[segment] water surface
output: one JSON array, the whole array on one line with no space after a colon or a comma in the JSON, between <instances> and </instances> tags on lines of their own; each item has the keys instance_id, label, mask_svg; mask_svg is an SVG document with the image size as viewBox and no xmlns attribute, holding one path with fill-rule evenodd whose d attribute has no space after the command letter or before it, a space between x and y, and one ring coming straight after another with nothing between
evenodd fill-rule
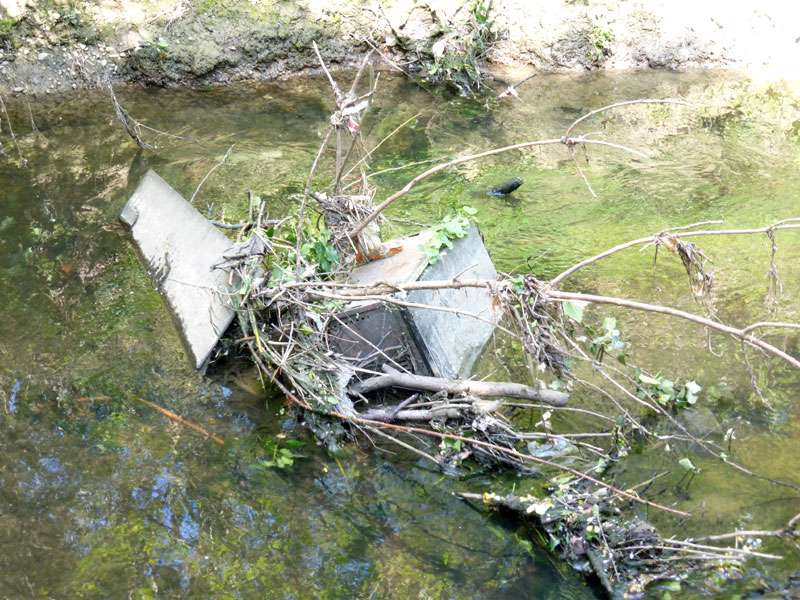
<instances>
[{"instance_id":1,"label":"water surface","mask_svg":"<svg viewBox=\"0 0 800 600\"><path fill-rule=\"evenodd\" d=\"M537 543L537 536L505 519L487 516L450 496L456 490L486 491L494 480L479 468L471 478L447 477L379 440L362 439L331 456L281 411L281 397L268 400L251 368L237 363L204 377L191 369L171 324L116 217L146 169L153 168L187 199L233 144L230 157L200 188L193 204L211 217L236 221L246 216L248 188L267 200L271 217L294 211L332 108L324 79L299 78L290 82L199 91L119 89L116 95L132 115L152 127L200 142L144 136L160 145L156 152L141 151L119 127L109 100L101 93L77 93L54 100L7 99L25 169L5 128L0 135L7 156L0 158L0 436L0 512L2 547L0 591L5 597L304 598L593 598L596 593ZM688 223L722 218L727 228L758 227L800 214L798 99L781 86L754 85L734 73L643 73L540 76L524 86L519 101L496 105L433 94L401 79L386 77L363 129L371 146L417 114L370 159L375 170L540 138L559 138L576 117L603 104L643 97L682 97L699 105L699 109L635 106L596 118L582 128L652 156L646 161L616 150L591 148L577 155L598 198L592 198L563 146L507 154L453 169L425 182L389 210L391 216L432 223L462 204L472 204L497 267L551 277L569 265L621 242ZM748 353L772 412L757 398L741 359L741 345L715 334L709 343L702 329L662 317L591 308L589 319L615 314L633 362L676 379L697 381L705 390L685 422L705 424L714 442L734 426L734 458L763 475L796 483L798 375L780 361ZM681 535L781 527L798 509L798 492L739 474L689 446L673 445L668 452L640 448L614 471L618 484L633 485L660 471L672 472L651 490L649 498L699 515L686 523L650 514L665 533ZM771 247L763 235L701 240L718 274L714 306L720 319L739 326L761 319L798 321L798 244L792 232L779 232L777 262L784 290L778 307L767 314L763 302ZM630 250L573 276L564 288L627 297L699 312L678 260L663 257L654 276L651 251ZM778 585L800 564L789 545L767 542L768 549L788 556L782 564L748 563L750 588ZM309 442L291 470L267 469L265 441L285 436ZM224 448L168 420L136 399L145 398L182 415L227 440ZM517 376L514 363L500 346L490 349L478 371L498 378ZM404 184L426 165L375 176L379 200ZM702 471L686 493L678 493L679 458L689 455ZM489 197L485 191L516 175L526 183L508 198ZM773 334L769 340L797 356L798 336ZM575 404L602 408L604 400L587 392L574 395ZM739 582L708 583L707 593L736 593ZM395 223L386 235L408 231Z\"/></svg>"}]
</instances>

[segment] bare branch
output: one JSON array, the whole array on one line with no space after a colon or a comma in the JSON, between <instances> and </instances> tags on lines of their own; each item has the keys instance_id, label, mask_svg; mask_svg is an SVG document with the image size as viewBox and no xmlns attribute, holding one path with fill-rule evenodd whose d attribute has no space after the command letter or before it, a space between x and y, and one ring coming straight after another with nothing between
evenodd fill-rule
<instances>
[{"instance_id":1,"label":"bare branch","mask_svg":"<svg viewBox=\"0 0 800 600\"><path fill-rule=\"evenodd\" d=\"M622 150L644 159L649 159L649 157L641 152L619 144L598 140L589 139L584 137L573 138L565 137L562 142L569 146L573 146L579 144L589 144L600 145Z\"/></svg>"},{"instance_id":2,"label":"bare branch","mask_svg":"<svg viewBox=\"0 0 800 600\"><path fill-rule=\"evenodd\" d=\"M551 280L550 285L555 287L565 278L580 269L599 260L624 249L639 245L654 243L660 235L667 232L678 231L695 225L690 225L679 228L672 228L647 237L634 240L621 244L572 266ZM788 223L797 219L790 219L765 227L752 229L730 230L716 230L692 231L670 234L677 238L699 236L722 235L745 235L767 233L771 231L787 229L800 229L800 223L790 224ZM718 221L707 221L696 225L702 225L712 223L722 223Z\"/></svg>"},{"instance_id":3,"label":"bare branch","mask_svg":"<svg viewBox=\"0 0 800 600\"><path fill-rule=\"evenodd\" d=\"M342 93L326 66L316 43L316 41L312 41L312 45L320 64L330 83L332 87L333 92L338 104L342 96Z\"/></svg>"},{"instance_id":4,"label":"bare branch","mask_svg":"<svg viewBox=\"0 0 800 600\"><path fill-rule=\"evenodd\" d=\"M221 161L212 167L198 185L195 191L191 197L188 203L192 204L201 187L212 173L219 167L223 165L229 156L235 144L232 144L227 151Z\"/></svg>"},{"instance_id":5,"label":"bare branch","mask_svg":"<svg viewBox=\"0 0 800 600\"><path fill-rule=\"evenodd\" d=\"M733 328L701 316L676 309L617 298L585 294L565 292L550 289L547 293L549 297L556 300L576 301L583 301L600 304L607 304L673 316L697 323L740 339L786 361L793 366L800 369L800 361L783 351L747 333L742 329Z\"/></svg>"},{"instance_id":6,"label":"bare branch","mask_svg":"<svg viewBox=\"0 0 800 600\"><path fill-rule=\"evenodd\" d=\"M495 149L460 158L435 166L416 177L400 190L385 200L375 208L373 212L368 216L357 226L349 233L352 238L359 233L383 211L388 206L393 202L406 194L420 182L430 176L441 171L463 163L513 150L517 150L536 146L558 144L562 143L562 139L549 139L522 143Z\"/></svg>"},{"instance_id":7,"label":"bare branch","mask_svg":"<svg viewBox=\"0 0 800 600\"><path fill-rule=\"evenodd\" d=\"M589 191L594 198L598 198L596 194L593 190L586 176L581 168L579 163L575 155L574 148L570 146L569 148L571 157L577 169Z\"/></svg>"},{"instance_id":8,"label":"bare branch","mask_svg":"<svg viewBox=\"0 0 800 600\"><path fill-rule=\"evenodd\" d=\"M695 108L695 105L684 101L671 99L639 99L611 104L592 111L580 117L570 125L566 132L565 137L569 138L572 131L578 124L602 112L619 107L636 104L649 104L660 103L681 105Z\"/></svg>"},{"instance_id":9,"label":"bare branch","mask_svg":"<svg viewBox=\"0 0 800 600\"><path fill-rule=\"evenodd\" d=\"M458 440L471 445L502 452L522 460L550 467L563 471L607 489L624 498L644 505L682 517L691 517L691 514L648 501L635 494L628 493L580 471L543 459L522 453L512 449L472 438L414 427L404 426L365 419L332 411L331 415L344 420L377 427L421 434L442 439Z\"/></svg>"},{"instance_id":10,"label":"bare branch","mask_svg":"<svg viewBox=\"0 0 800 600\"><path fill-rule=\"evenodd\" d=\"M509 397L542 402L556 406L563 406L567 403L569 395L565 393L546 389L536 389L526 385L516 383L480 381L454 380L401 373L393 369L384 367L385 374L364 381L354 385L351 389L357 393L366 393L389 387L400 387L414 390L438 392L443 390L449 394L470 394L486 397Z\"/></svg>"},{"instance_id":11,"label":"bare branch","mask_svg":"<svg viewBox=\"0 0 800 600\"><path fill-rule=\"evenodd\" d=\"M300 281L301 263L301 247L303 235L302 231L303 227L304 214L314 174L319 161L325 149L333 131L333 127L330 127L323 141L313 162L308 176L298 217L298 223L296 249L296 279Z\"/></svg>"}]
</instances>

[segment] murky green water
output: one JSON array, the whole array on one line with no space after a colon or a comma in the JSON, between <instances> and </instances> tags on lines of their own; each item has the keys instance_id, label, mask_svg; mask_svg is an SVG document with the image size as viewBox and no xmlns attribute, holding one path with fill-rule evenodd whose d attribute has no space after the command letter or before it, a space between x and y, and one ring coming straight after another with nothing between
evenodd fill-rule
<instances>
[{"instance_id":1,"label":"murky green water","mask_svg":"<svg viewBox=\"0 0 800 600\"><path fill-rule=\"evenodd\" d=\"M363 439L334 457L310 443L291 471L262 468L265 440L281 435L311 441L280 413L280 398L264 406L260 385L245 365L204 378L191 370L166 313L115 218L146 169L153 168L187 199L233 143L229 164L216 170L196 196L196 207L235 222L247 212L247 188L268 199L273 217L292 211L326 126L329 104L324 80L299 79L283 84L234 87L210 92L120 89L117 97L134 116L152 127L202 141L194 144L161 138L157 153L140 152L115 121L112 106L100 93L34 102L6 99L27 168L21 168L4 121L0 139L8 156L0 158L0 466L0 596L11 598L530 598L593 597L595 592L510 522L488 517L451 497L454 490L484 491L492 479L483 472L465 481L446 477L380 443ZM371 167L379 169L533 139L559 137L576 116L607 103L641 97L681 96L703 106L699 110L633 107L586 124L582 131L604 130L606 139L642 150L654 158L646 162L610 149L591 149L583 166L599 198L592 198L561 146L511 154L456 169L429 180L394 206L390 215L431 222L465 202L476 207L489 250L503 271L522 267L551 278L566 266L609 247L668 227L721 218L728 227L757 227L800 214L799 100L780 88L751 85L730 74L636 74L538 77L524 87L521 100L486 109L472 102L437 97L401 80L386 78L364 131L373 144L418 112L417 119L374 154ZM713 403L705 392L685 422L707 428L716 442L728 427L736 427L735 459L764 475L798 484L798 375L777 361L748 353L774 412L767 411L753 392L736 343L714 335L711 354L701 329L658 317L594 309L593 315L615 314L637 364L720 391ZM673 445L669 451L637 452L616 470L617 484L633 485L660 471L672 471L651 489L649 498L696 514L686 523L651 514L666 533L681 535L779 527L800 510L800 493L741 475L686 446ZM760 318L770 251L764 236L702 240L718 271L716 306L720 319L740 326ZM697 311L677 262L662 258L654 279L651 253L632 250L577 274L565 288L641 299ZM798 320L798 233L777 234L783 297L769 320ZM758 589L758 577L778 584L800 565L791 546L768 542L765 548L788 556L781 564L751 563L747 585ZM222 448L140 404L137 396L155 402L226 439ZM678 459L688 454L702 470L686 494L677 495ZM381 197L402 185L424 166L374 177ZM485 190L513 176L521 176L525 185L506 199L485 196ZM797 355L797 336L773 335L768 339ZM710 592L731 595L744 583L728 582ZM601 407L602 400L587 393L572 402ZM504 368L490 357L479 368L487 374Z\"/></svg>"}]
</instances>

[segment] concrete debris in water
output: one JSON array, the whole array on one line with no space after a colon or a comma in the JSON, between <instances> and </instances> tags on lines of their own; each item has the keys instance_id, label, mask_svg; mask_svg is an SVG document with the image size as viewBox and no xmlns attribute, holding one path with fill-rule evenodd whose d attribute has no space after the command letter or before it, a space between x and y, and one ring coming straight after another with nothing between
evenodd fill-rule
<instances>
[{"instance_id":1,"label":"concrete debris in water","mask_svg":"<svg viewBox=\"0 0 800 600\"><path fill-rule=\"evenodd\" d=\"M145 176L121 212L120 219L130 227L133 239L140 253L140 257L173 317L179 333L197 369L205 363L218 340L230 324L235 314L230 296L226 295L229 290L229 273L212 268L234 244L151 169Z\"/></svg>"}]
</instances>

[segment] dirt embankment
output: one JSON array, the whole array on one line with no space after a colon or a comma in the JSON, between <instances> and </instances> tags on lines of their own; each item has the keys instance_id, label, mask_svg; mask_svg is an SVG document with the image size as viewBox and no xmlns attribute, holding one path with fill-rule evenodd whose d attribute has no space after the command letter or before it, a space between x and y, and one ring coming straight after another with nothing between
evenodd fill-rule
<instances>
[{"instance_id":1,"label":"dirt embankment","mask_svg":"<svg viewBox=\"0 0 800 600\"><path fill-rule=\"evenodd\" d=\"M55 93L66 89L97 86L111 79L158 85L201 85L287 76L317 65L310 43L315 40L330 63L345 66L353 64L372 44L381 48L385 60L430 74L458 67L459 56L531 69L556 70L650 67L670 68L699 67L773 68L783 73L796 70L800 39L800 10L783 0L765 0L758 4L711 0L700 2L684 0L495 0L443 0L427 3L411 0L362 1L358 0L36 0L0 0L0 93Z\"/></svg>"}]
</instances>

